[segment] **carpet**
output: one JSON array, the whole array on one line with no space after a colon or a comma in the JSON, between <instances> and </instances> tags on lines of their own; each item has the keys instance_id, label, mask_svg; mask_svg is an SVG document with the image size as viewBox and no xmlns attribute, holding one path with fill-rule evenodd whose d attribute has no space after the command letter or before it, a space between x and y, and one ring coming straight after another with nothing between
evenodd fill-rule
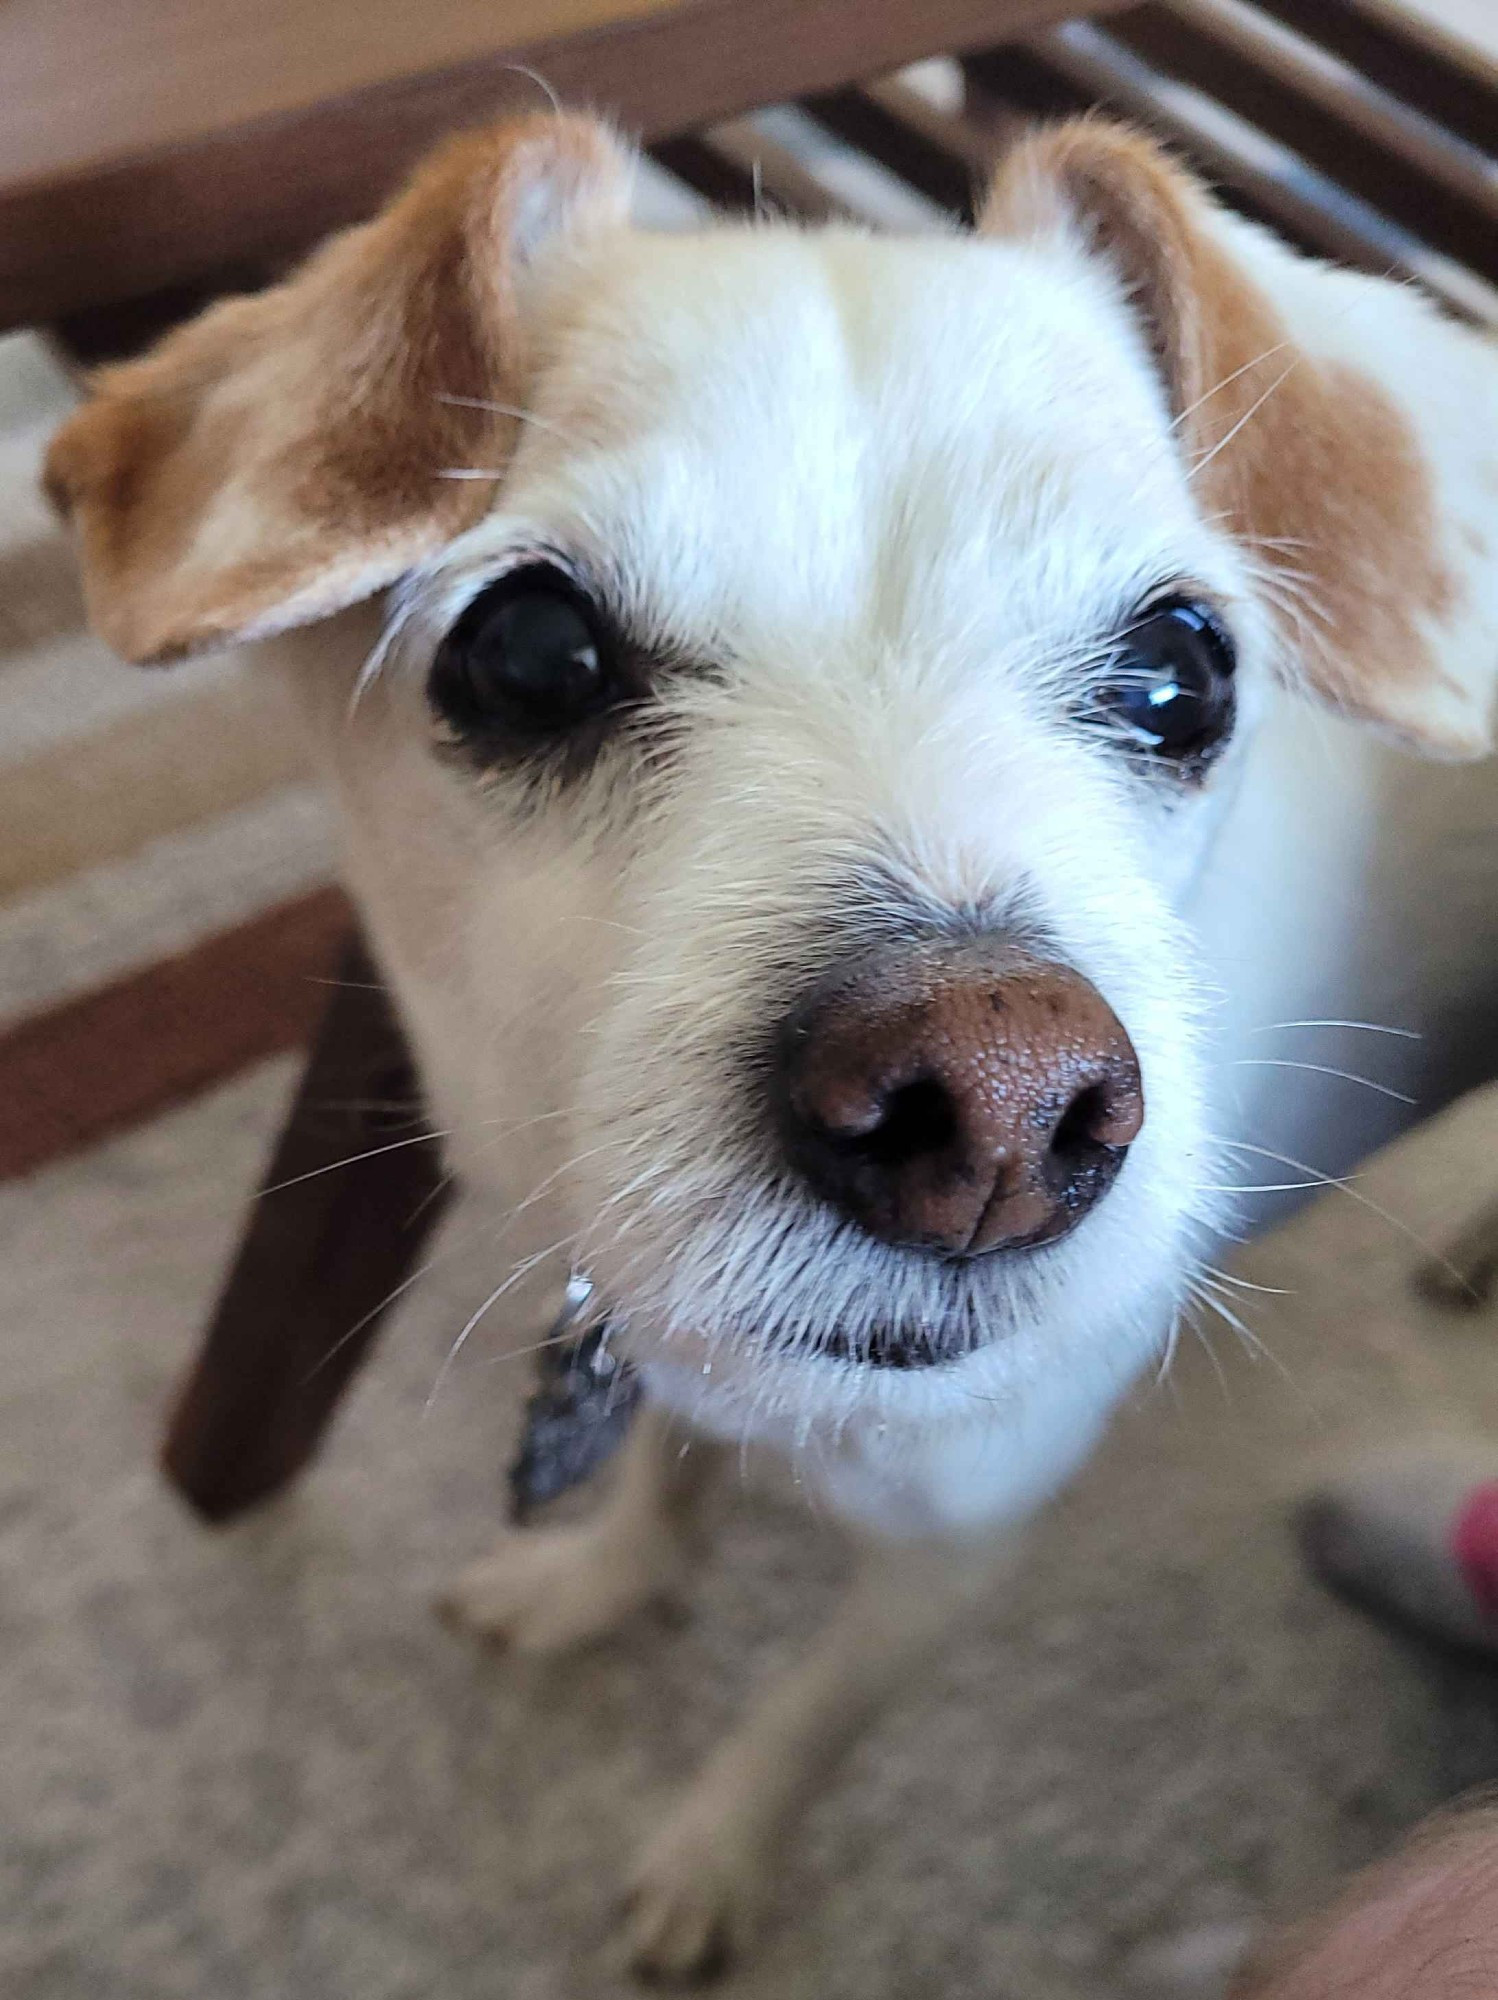
<instances>
[{"instance_id":1,"label":"carpet","mask_svg":"<svg viewBox=\"0 0 1498 2000\"><path fill-rule=\"evenodd\" d=\"M718 1502L713 1554L683 1632L645 1621L611 1645L559 1665L519 1667L450 1636L429 1613L430 1594L493 1532L526 1364L500 1358L536 1330L487 1322L432 1399L447 1346L494 1281L494 1252L460 1206L303 1488L230 1532L205 1531L164 1490L151 1461L170 1385L192 1344L291 1080L283 1058L111 1142L1 1190L0 1717L0 1989L12 2000L609 2000L628 1991L606 1959L607 1922L624 1857L758 1681L810 1632L836 1586L840 1555L812 1521L729 1487ZM1424 1414L1490 1429L1498 1422L1495 1317L1442 1320L1411 1296L1412 1242L1357 1201L1334 1194L1243 1258L1244 1276L1291 1291L1246 1305L1263 1358L1221 1330L1185 1347L1167 1384L1142 1390L1092 1467L1047 1520L1018 1584L940 1659L866 1743L797 1843L760 1958L723 1989L737 2000L1127 2000L1203 1994L1242 1939L1385 1846L1431 1802L1498 1772L1498 1685L1485 1674L1392 1639L1321 1595L1298 1569L1283 1504L1330 1454ZM1487 1092L1413 1135L1357 1185L1416 1234L1443 1233L1487 1190L1498 1139L1498 1092Z\"/></svg>"}]
</instances>

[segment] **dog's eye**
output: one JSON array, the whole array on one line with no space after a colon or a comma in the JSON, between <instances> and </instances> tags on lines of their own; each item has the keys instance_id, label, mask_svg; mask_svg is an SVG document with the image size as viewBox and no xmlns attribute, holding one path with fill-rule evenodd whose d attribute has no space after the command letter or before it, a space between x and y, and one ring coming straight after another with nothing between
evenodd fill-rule
<instances>
[{"instance_id":1,"label":"dog's eye","mask_svg":"<svg viewBox=\"0 0 1498 2000\"><path fill-rule=\"evenodd\" d=\"M1121 637L1096 697L1107 719L1124 733L1129 743L1151 756L1201 768L1223 746L1231 730L1235 713L1234 654L1231 642L1214 613L1207 606L1185 599L1172 599L1152 606Z\"/></svg>"},{"instance_id":2,"label":"dog's eye","mask_svg":"<svg viewBox=\"0 0 1498 2000\"><path fill-rule=\"evenodd\" d=\"M598 610L564 572L551 564L531 564L494 581L470 602L442 641L433 664L429 694L440 713L461 734L492 732L545 736L569 730L606 708L616 691L611 647Z\"/></svg>"}]
</instances>

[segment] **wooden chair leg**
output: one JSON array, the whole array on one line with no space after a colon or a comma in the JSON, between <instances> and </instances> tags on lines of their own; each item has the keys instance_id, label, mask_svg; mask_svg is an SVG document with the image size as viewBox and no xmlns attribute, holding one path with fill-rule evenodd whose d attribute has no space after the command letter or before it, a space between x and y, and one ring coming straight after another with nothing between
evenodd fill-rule
<instances>
[{"instance_id":1,"label":"wooden chair leg","mask_svg":"<svg viewBox=\"0 0 1498 2000\"><path fill-rule=\"evenodd\" d=\"M282 1489L312 1457L345 1389L370 1350L385 1311L410 1274L444 1204L446 1189L438 1146L419 1123L419 1086L410 1050L364 942L356 933L344 954L333 996L199 1354L183 1383L161 1455L167 1476L206 1520L222 1522Z\"/></svg>"}]
</instances>

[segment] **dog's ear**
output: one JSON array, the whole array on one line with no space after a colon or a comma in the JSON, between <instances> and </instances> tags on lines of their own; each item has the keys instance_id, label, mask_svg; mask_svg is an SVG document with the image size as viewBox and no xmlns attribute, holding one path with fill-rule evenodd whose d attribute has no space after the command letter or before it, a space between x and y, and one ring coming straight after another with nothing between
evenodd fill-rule
<instances>
[{"instance_id":1,"label":"dog's ear","mask_svg":"<svg viewBox=\"0 0 1498 2000\"><path fill-rule=\"evenodd\" d=\"M101 371L86 402L55 436L45 467L48 491L76 528L92 624L113 648L133 661L162 661L210 644L266 634L325 616L384 587L479 516L493 491L487 482L442 477L445 471L503 466L514 420L481 402L513 403L524 391L524 267L554 233L623 218L629 164L605 128L586 118L537 116L461 137L435 155L383 215L332 240L283 285L215 306L141 359Z\"/></svg>"},{"instance_id":2,"label":"dog's ear","mask_svg":"<svg viewBox=\"0 0 1498 2000\"><path fill-rule=\"evenodd\" d=\"M1225 212L1150 139L1089 117L1033 134L1002 164L981 223L990 232L1064 245L1111 268L1147 339L1203 508L1226 520L1265 579L1281 630L1283 670L1332 706L1375 723L1403 742L1437 756L1472 757L1490 750L1498 658L1498 346L1448 319L1410 288L1313 263Z\"/></svg>"}]
</instances>

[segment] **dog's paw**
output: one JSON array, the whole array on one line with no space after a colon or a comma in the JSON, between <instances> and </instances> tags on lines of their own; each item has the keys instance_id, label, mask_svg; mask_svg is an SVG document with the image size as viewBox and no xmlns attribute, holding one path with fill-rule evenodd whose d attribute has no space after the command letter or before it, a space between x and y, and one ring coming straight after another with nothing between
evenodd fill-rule
<instances>
[{"instance_id":1,"label":"dog's paw","mask_svg":"<svg viewBox=\"0 0 1498 2000\"><path fill-rule=\"evenodd\" d=\"M755 1844L689 1803L652 1841L635 1873L625 1904L621 1943L626 1965L639 1978L665 1984L708 1980L719 1975L747 1949L758 1923L764 1895L764 1864Z\"/></svg>"},{"instance_id":2,"label":"dog's paw","mask_svg":"<svg viewBox=\"0 0 1498 2000\"><path fill-rule=\"evenodd\" d=\"M616 1538L601 1534L591 1523L570 1526L508 1532L489 1556L467 1568L437 1600L438 1615L451 1625L522 1653L539 1654L558 1652L603 1638L642 1608L665 1598L675 1577L672 1565L648 1547L622 1551Z\"/></svg>"}]
</instances>

